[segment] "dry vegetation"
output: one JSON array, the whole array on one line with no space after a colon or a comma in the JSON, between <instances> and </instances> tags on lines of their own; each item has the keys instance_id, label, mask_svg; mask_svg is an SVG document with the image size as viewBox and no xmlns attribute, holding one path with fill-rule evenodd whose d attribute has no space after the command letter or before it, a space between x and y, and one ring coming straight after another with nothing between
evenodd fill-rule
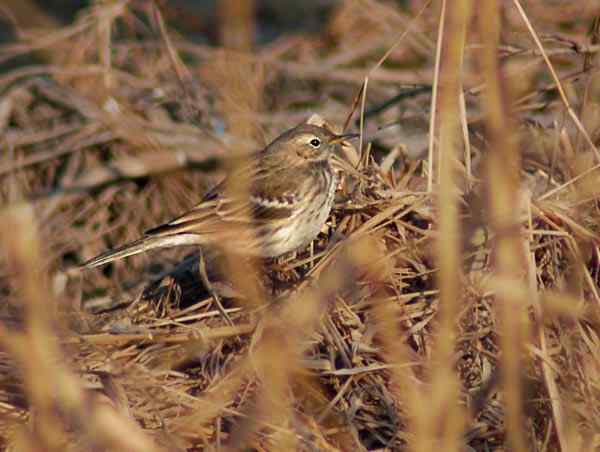
<instances>
[{"instance_id":1,"label":"dry vegetation","mask_svg":"<svg viewBox=\"0 0 600 452\"><path fill-rule=\"evenodd\" d=\"M239 2L221 1L221 36L228 49L188 42L163 22L163 15L149 1L99 1L72 24L43 31L18 28L19 42L0 47L0 63L30 56L31 60L0 73L0 274L0 444L10 451L102 450L145 451L222 450L539 450L588 451L600 449L600 183L600 8L595 1L411 1L403 11L395 2L368 0L339 2L319 34L287 36L253 50L246 38L253 28L251 9L235 11ZM208 263L211 281L221 296L231 324L222 316L200 282L196 249L171 250L127 259L98 270L79 272L77 264L189 208L226 170L231 155L255 148L316 112L337 129L362 130L361 144L344 150L353 167L345 175L332 216L313 247L277 261Z\"/></svg>"}]
</instances>

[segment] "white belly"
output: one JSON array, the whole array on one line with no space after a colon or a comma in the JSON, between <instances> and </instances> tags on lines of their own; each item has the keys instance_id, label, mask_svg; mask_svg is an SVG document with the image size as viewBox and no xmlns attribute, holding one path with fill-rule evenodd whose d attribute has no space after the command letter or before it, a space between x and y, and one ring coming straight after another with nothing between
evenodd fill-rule
<instances>
[{"instance_id":1,"label":"white belly","mask_svg":"<svg viewBox=\"0 0 600 452\"><path fill-rule=\"evenodd\" d=\"M333 205L337 183L337 178L334 177L325 193L321 193L323 197L321 202L316 202L307 208L308 212L299 212L284 225L269 235L265 235L263 246L263 251L266 256L271 257L279 256L296 250L307 245L316 238L326 221L331 211Z\"/></svg>"}]
</instances>

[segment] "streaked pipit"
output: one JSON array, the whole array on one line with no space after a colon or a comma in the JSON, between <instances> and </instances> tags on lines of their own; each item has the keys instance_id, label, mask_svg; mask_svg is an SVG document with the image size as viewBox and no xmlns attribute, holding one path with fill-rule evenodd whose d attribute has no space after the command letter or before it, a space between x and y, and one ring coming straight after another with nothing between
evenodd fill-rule
<instances>
[{"instance_id":1,"label":"streaked pipit","mask_svg":"<svg viewBox=\"0 0 600 452\"><path fill-rule=\"evenodd\" d=\"M296 250L308 244L316 237L323 226L331 210L338 180L332 164L333 152L336 144L356 134L336 135L324 127L306 123L287 131L254 155L249 165L230 176L243 175L248 181L249 195L232 196L227 189L228 180L224 181L208 193L201 202L189 211L170 222L149 230L139 239L104 253L84 263L83 267L92 268L122 258L154 249L185 245L214 246L226 246L228 250L241 255L265 257L277 257Z\"/></svg>"}]
</instances>

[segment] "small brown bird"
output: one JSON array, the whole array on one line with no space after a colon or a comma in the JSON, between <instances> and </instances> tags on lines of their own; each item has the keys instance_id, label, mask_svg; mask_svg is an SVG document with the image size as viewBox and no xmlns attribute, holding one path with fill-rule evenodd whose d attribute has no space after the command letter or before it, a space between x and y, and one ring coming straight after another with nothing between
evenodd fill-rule
<instances>
[{"instance_id":1,"label":"small brown bird","mask_svg":"<svg viewBox=\"0 0 600 452\"><path fill-rule=\"evenodd\" d=\"M168 223L149 230L139 239L104 253L86 262L81 266L90 268L102 265L118 259L154 249L188 245L225 246L237 254L264 257L277 257L307 245L318 235L331 210L337 185L337 177L331 162L335 145L357 134L335 135L326 128L307 123L303 123L279 136L265 148L254 155L250 166L241 170L248 179L249 195L233 197L226 191L227 181L223 181L207 194L202 202L186 213Z\"/></svg>"}]
</instances>

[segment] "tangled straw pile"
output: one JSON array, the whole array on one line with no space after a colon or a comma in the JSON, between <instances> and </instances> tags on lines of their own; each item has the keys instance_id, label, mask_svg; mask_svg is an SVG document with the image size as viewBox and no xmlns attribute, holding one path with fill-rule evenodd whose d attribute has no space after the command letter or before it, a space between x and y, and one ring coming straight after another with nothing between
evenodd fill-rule
<instances>
[{"instance_id":1,"label":"tangled straw pile","mask_svg":"<svg viewBox=\"0 0 600 452\"><path fill-rule=\"evenodd\" d=\"M37 59L0 74L1 199L0 444L10 450L121 450L134 451L251 449L260 450L501 450L593 450L600 446L600 274L598 185L600 125L599 26L600 9L589 2L577 8L567 1L514 3L497 10L493 0L475 8L470 2L417 2L406 12L384 1L341 1L319 36L283 37L250 53L187 42L166 27L159 12L146 2L100 2L71 25L42 35L23 32L18 43L0 47L0 62L31 53ZM253 149L317 111L333 126L363 130L362 148L345 150L350 164L327 225L312 246L284 259L257 263L230 260L221 271L208 268L233 325L227 323L200 282L195 249L167 251L118 262L102 269L79 274L76 265L110 246L123 243L191 206L224 172L232 155Z\"/></svg>"}]
</instances>

